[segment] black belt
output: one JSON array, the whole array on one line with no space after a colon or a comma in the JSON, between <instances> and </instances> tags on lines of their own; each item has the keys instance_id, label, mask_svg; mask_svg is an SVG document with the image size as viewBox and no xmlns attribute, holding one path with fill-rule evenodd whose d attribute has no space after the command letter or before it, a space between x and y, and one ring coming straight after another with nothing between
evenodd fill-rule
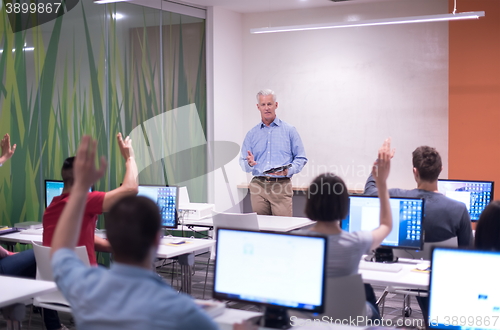
<instances>
[{"instance_id":1,"label":"black belt","mask_svg":"<svg viewBox=\"0 0 500 330\"><path fill-rule=\"evenodd\" d=\"M290 179L289 177L275 177L259 176L255 176L254 178L262 182L278 182L287 180L291 180Z\"/></svg>"}]
</instances>

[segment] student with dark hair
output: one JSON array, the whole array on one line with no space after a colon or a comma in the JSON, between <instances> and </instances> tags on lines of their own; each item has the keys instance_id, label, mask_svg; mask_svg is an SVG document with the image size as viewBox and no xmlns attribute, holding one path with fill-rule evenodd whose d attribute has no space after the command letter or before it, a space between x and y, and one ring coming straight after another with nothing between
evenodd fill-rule
<instances>
[{"instance_id":1,"label":"student with dark hair","mask_svg":"<svg viewBox=\"0 0 500 330\"><path fill-rule=\"evenodd\" d=\"M475 234L475 241L474 245L476 249L483 250L496 251L500 251L500 200L496 200L491 202L483 211L477 223Z\"/></svg>"},{"instance_id":2,"label":"student with dark hair","mask_svg":"<svg viewBox=\"0 0 500 330\"><path fill-rule=\"evenodd\" d=\"M115 202L126 196L132 196L137 194L138 190L137 178L138 172L130 137L126 137L124 141L120 132L117 136L117 140L120 151L125 160L125 172L122 186L108 192L93 191L87 194L86 208L77 246L86 246L89 260L92 265L97 265L95 251L111 252L109 242L94 234L98 215L108 211ZM61 195L54 198L43 214L43 246L50 246L53 238L55 229L59 218L66 204L71 193L74 182L75 171L74 169L75 157L69 157L64 162L61 171L61 175L64 183L64 187Z\"/></svg>"},{"instance_id":3,"label":"student with dark hair","mask_svg":"<svg viewBox=\"0 0 500 330\"><path fill-rule=\"evenodd\" d=\"M95 143L89 136L84 136L78 149L74 167L74 183L72 191L59 220L52 243L52 267L55 280L59 288L71 305L77 328L81 330L92 329L144 329L211 330L219 327L197 306L189 296L177 293L152 270L152 263L160 242L161 226L160 212L155 203L144 197L131 196L119 200L110 210L106 223L107 234L116 260L109 270L101 267L87 267L79 260L74 251L84 215L89 187L105 173L106 161L102 157L100 168L96 170L95 163L96 150Z\"/></svg>"},{"instance_id":4,"label":"student with dark hair","mask_svg":"<svg viewBox=\"0 0 500 330\"><path fill-rule=\"evenodd\" d=\"M425 236L425 242L440 242L457 236L458 246L471 246L473 238L470 217L465 204L451 199L438 192L438 185L437 181L442 168L442 163L441 158L436 149L428 146L422 146L417 148L413 152L413 172L414 178L417 184L417 188L410 190L393 188L395 189L389 189L389 196L425 198L423 228ZM370 176L366 183L364 193L368 195L377 195L378 191L372 176Z\"/></svg>"},{"instance_id":5,"label":"student with dark hair","mask_svg":"<svg viewBox=\"0 0 500 330\"><path fill-rule=\"evenodd\" d=\"M387 189L386 181L390 171L390 163L391 155L389 138L379 150L378 158L373 167L372 174L380 193L380 226L371 231L361 231L353 233L346 232L341 229L340 222L347 216L349 209L349 201L348 190L343 180L334 174L330 173L323 174L314 179L309 188L305 212L308 218L317 222L310 229L301 231L328 235L328 252L327 277L337 277L346 276L358 273L358 268L362 255L366 254L379 245L392 230L392 217L389 202L389 195ZM371 317L377 318L378 311L375 305L373 290L370 286L366 287L367 291L367 298L370 304Z\"/></svg>"}]
</instances>

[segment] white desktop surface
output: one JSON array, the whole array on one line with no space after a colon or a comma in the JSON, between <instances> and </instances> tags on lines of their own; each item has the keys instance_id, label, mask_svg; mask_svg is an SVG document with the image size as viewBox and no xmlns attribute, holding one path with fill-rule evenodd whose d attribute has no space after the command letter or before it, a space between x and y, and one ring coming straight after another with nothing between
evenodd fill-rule
<instances>
[{"instance_id":1,"label":"white desktop surface","mask_svg":"<svg viewBox=\"0 0 500 330\"><path fill-rule=\"evenodd\" d=\"M267 215L258 215L259 230L269 231L286 232L301 228L316 223L307 218L299 217L272 216ZM191 225L200 226L213 227L213 221L211 217L199 220L184 220L183 223L185 225Z\"/></svg>"},{"instance_id":2,"label":"white desktop surface","mask_svg":"<svg viewBox=\"0 0 500 330\"><path fill-rule=\"evenodd\" d=\"M5 276L0 275L0 285L1 289L0 302L0 308L17 303L22 303L29 299L43 294L58 291L55 282L21 278Z\"/></svg>"},{"instance_id":3,"label":"white desktop surface","mask_svg":"<svg viewBox=\"0 0 500 330\"><path fill-rule=\"evenodd\" d=\"M430 274L426 272L422 272L414 271L418 264L425 263L429 261L406 259L401 258L398 263L403 267L400 271L395 273L389 272L359 269L359 273L361 274L364 282L375 285L404 287L410 289L417 289L428 290ZM365 262L363 259L361 262Z\"/></svg>"},{"instance_id":4,"label":"white desktop surface","mask_svg":"<svg viewBox=\"0 0 500 330\"><path fill-rule=\"evenodd\" d=\"M235 323L240 323L251 318L262 315L262 313L257 312L240 310L234 309L226 308L224 313L213 319L219 326L220 330L232 330ZM332 330L362 330L367 328L363 327L351 326L347 325L335 324L324 322L309 322L303 319L296 319L294 322L294 326L290 329L303 330L325 329ZM260 330L267 329L271 328L259 327ZM384 329L382 326L380 329Z\"/></svg>"},{"instance_id":5,"label":"white desktop surface","mask_svg":"<svg viewBox=\"0 0 500 330\"><path fill-rule=\"evenodd\" d=\"M166 259L176 257L185 254L187 254L207 248L213 247L215 243L215 240L209 239L194 239L178 237L163 237L157 251L157 257ZM177 245L168 245L170 242L183 241L187 243Z\"/></svg>"}]
</instances>

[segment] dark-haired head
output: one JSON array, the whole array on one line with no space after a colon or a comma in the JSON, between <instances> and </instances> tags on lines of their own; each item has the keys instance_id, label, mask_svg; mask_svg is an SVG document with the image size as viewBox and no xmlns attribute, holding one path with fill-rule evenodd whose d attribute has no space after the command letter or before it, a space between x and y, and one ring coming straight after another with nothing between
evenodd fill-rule
<instances>
[{"instance_id":1,"label":"dark-haired head","mask_svg":"<svg viewBox=\"0 0 500 330\"><path fill-rule=\"evenodd\" d=\"M487 250L500 251L500 201L496 200L491 202L482 212L480 218L477 223L475 235L475 248L482 250Z\"/></svg>"},{"instance_id":2,"label":"dark-haired head","mask_svg":"<svg viewBox=\"0 0 500 330\"><path fill-rule=\"evenodd\" d=\"M413 166L418 172L418 174L421 180L429 182L433 182L437 180L442 169L442 161L440 156L436 149L428 146L420 146L413 151Z\"/></svg>"},{"instance_id":3,"label":"dark-haired head","mask_svg":"<svg viewBox=\"0 0 500 330\"><path fill-rule=\"evenodd\" d=\"M320 175L313 180L308 190L308 198L306 203L305 212L306 215L309 219L317 221L331 221L344 219L348 215L349 201L349 197L347 188L343 180L339 177L332 173L326 173Z\"/></svg>"},{"instance_id":4,"label":"dark-haired head","mask_svg":"<svg viewBox=\"0 0 500 330\"><path fill-rule=\"evenodd\" d=\"M67 157L64 162L61 170L61 174L64 184L64 186L68 188L72 186L74 181L73 170L73 166L75 158L76 157Z\"/></svg>"},{"instance_id":5,"label":"dark-haired head","mask_svg":"<svg viewBox=\"0 0 500 330\"><path fill-rule=\"evenodd\" d=\"M159 208L153 201L148 198L140 196L129 196L123 198L116 203L107 214L105 225L108 240L109 240L116 261L131 264L139 264L144 262L149 255L151 248L156 247L157 241L161 227L161 218Z\"/></svg>"}]
</instances>

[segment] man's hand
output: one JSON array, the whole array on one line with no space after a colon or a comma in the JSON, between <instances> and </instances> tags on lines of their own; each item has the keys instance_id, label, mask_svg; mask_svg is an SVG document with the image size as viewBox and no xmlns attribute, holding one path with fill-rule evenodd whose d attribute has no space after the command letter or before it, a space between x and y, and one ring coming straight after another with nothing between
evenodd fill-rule
<instances>
[{"instance_id":1,"label":"man's hand","mask_svg":"<svg viewBox=\"0 0 500 330\"><path fill-rule=\"evenodd\" d=\"M256 161L255 163L254 156L251 152L252 151L247 151L248 154L246 158L249 166L253 167L254 166L258 163Z\"/></svg>"},{"instance_id":2,"label":"man's hand","mask_svg":"<svg viewBox=\"0 0 500 330\"><path fill-rule=\"evenodd\" d=\"M1 141L1 149L0 164L2 164L6 161L12 157L15 152L16 148L16 144L15 144L11 147L9 134L5 134Z\"/></svg>"},{"instance_id":3,"label":"man's hand","mask_svg":"<svg viewBox=\"0 0 500 330\"><path fill-rule=\"evenodd\" d=\"M373 164L372 174L377 184L378 185L386 182L390 171L390 161L394 154L396 149L391 149L391 139L389 138L384 141L382 146L378 152L378 157L377 161Z\"/></svg>"},{"instance_id":4,"label":"man's hand","mask_svg":"<svg viewBox=\"0 0 500 330\"><path fill-rule=\"evenodd\" d=\"M107 165L106 159L103 155L100 160L100 167L98 170L95 165L95 161L97 146L97 141L92 139L90 136L84 136L82 139L75 158L74 169L74 186L88 190L94 183L104 175Z\"/></svg>"},{"instance_id":5,"label":"man's hand","mask_svg":"<svg viewBox=\"0 0 500 330\"><path fill-rule=\"evenodd\" d=\"M130 157L134 157L134 151L132 147L132 142L129 136L127 136L124 141L121 133L117 133L117 139L121 154L125 159L126 160Z\"/></svg>"}]
</instances>

